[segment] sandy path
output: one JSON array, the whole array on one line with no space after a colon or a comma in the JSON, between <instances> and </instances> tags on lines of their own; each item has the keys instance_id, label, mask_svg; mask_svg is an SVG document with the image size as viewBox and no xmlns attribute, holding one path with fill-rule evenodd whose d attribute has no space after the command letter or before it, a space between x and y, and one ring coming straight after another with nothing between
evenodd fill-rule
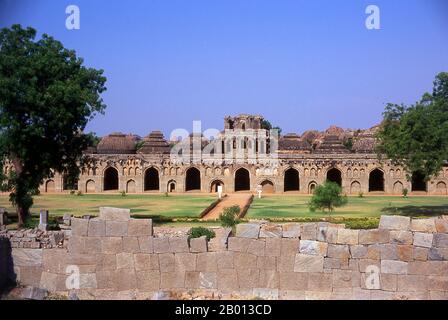
<instances>
[{"instance_id":1,"label":"sandy path","mask_svg":"<svg viewBox=\"0 0 448 320\"><path fill-rule=\"evenodd\" d=\"M211 220L218 219L220 214L223 212L224 208L233 206L238 205L242 210L244 207L248 202L251 196L251 194L242 193L238 194L239 193L235 193L233 194L229 194L213 209L205 216L204 215L203 220Z\"/></svg>"}]
</instances>

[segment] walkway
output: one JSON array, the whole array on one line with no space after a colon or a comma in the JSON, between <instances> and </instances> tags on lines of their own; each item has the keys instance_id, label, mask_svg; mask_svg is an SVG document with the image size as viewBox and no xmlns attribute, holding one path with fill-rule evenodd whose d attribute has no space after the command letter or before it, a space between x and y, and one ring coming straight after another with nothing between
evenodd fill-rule
<instances>
[{"instance_id":1,"label":"walkway","mask_svg":"<svg viewBox=\"0 0 448 320\"><path fill-rule=\"evenodd\" d=\"M231 193L233 194L228 194L220 203L205 216L204 215L203 220L213 220L218 219L220 214L223 212L224 208L229 207L231 207L237 205L242 209L244 208L249 201L251 197L251 194L247 193Z\"/></svg>"}]
</instances>

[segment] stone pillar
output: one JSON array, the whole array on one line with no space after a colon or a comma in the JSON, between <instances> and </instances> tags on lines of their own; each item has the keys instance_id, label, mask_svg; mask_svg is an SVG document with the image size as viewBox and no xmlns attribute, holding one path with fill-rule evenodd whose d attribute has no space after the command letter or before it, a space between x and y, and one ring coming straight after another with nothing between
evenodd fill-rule
<instances>
[{"instance_id":1,"label":"stone pillar","mask_svg":"<svg viewBox=\"0 0 448 320\"><path fill-rule=\"evenodd\" d=\"M7 219L6 212L5 208L0 208L0 230L4 229L7 223Z\"/></svg>"},{"instance_id":2,"label":"stone pillar","mask_svg":"<svg viewBox=\"0 0 448 320\"><path fill-rule=\"evenodd\" d=\"M40 230L48 230L49 210L41 210L40 213L39 229Z\"/></svg>"}]
</instances>

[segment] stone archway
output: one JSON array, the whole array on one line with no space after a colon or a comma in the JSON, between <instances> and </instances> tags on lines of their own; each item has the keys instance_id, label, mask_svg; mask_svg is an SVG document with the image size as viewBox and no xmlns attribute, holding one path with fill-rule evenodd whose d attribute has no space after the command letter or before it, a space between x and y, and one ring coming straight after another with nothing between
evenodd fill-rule
<instances>
[{"instance_id":1,"label":"stone archway","mask_svg":"<svg viewBox=\"0 0 448 320\"><path fill-rule=\"evenodd\" d=\"M126 193L135 193L136 191L136 184L134 180L130 180L127 182L126 189Z\"/></svg>"},{"instance_id":2,"label":"stone archway","mask_svg":"<svg viewBox=\"0 0 448 320\"><path fill-rule=\"evenodd\" d=\"M87 193L95 193L96 191L95 181L93 180L89 180L86 182L86 186L85 191Z\"/></svg>"},{"instance_id":3,"label":"stone archway","mask_svg":"<svg viewBox=\"0 0 448 320\"><path fill-rule=\"evenodd\" d=\"M357 181L355 181L351 183L350 189L350 193L353 194L359 194L361 191L361 184Z\"/></svg>"},{"instance_id":4,"label":"stone archway","mask_svg":"<svg viewBox=\"0 0 448 320\"><path fill-rule=\"evenodd\" d=\"M159 179L159 172L156 168L152 167L148 168L145 172L144 181L144 191L158 191L160 190Z\"/></svg>"},{"instance_id":5,"label":"stone archway","mask_svg":"<svg viewBox=\"0 0 448 320\"><path fill-rule=\"evenodd\" d=\"M436 194L441 195L447 195L447 186L445 182L438 182L436 186Z\"/></svg>"},{"instance_id":6,"label":"stone archway","mask_svg":"<svg viewBox=\"0 0 448 320\"><path fill-rule=\"evenodd\" d=\"M197 168L193 167L190 167L186 172L185 192L186 191L200 191L201 189L201 176L200 172Z\"/></svg>"},{"instance_id":7,"label":"stone archway","mask_svg":"<svg viewBox=\"0 0 448 320\"><path fill-rule=\"evenodd\" d=\"M421 172L417 171L415 172L413 172L412 177L411 187L412 187L411 191L424 192L428 191L427 190L427 183L424 179L424 175Z\"/></svg>"},{"instance_id":8,"label":"stone archway","mask_svg":"<svg viewBox=\"0 0 448 320\"><path fill-rule=\"evenodd\" d=\"M103 189L104 191L117 190L119 189L119 184L118 171L117 169L113 167L108 167L104 172L104 180Z\"/></svg>"},{"instance_id":9,"label":"stone archway","mask_svg":"<svg viewBox=\"0 0 448 320\"><path fill-rule=\"evenodd\" d=\"M210 191L211 193L215 193L218 192L218 186L222 186L223 193L224 191L225 193L224 187L224 183L220 180L214 180L210 185Z\"/></svg>"},{"instance_id":10,"label":"stone archway","mask_svg":"<svg viewBox=\"0 0 448 320\"><path fill-rule=\"evenodd\" d=\"M300 186L299 173L296 169L292 168L290 168L284 172L284 192L293 191L300 191Z\"/></svg>"},{"instance_id":11,"label":"stone archway","mask_svg":"<svg viewBox=\"0 0 448 320\"><path fill-rule=\"evenodd\" d=\"M235 173L235 192L242 191L250 191L250 174L248 170L244 168L239 168Z\"/></svg>"},{"instance_id":12,"label":"stone archway","mask_svg":"<svg viewBox=\"0 0 448 320\"><path fill-rule=\"evenodd\" d=\"M260 185L261 185L263 194L271 194L275 192L274 183L268 180L264 180Z\"/></svg>"},{"instance_id":13,"label":"stone archway","mask_svg":"<svg viewBox=\"0 0 448 320\"><path fill-rule=\"evenodd\" d=\"M393 188L393 193L396 194L402 194L403 192L404 187L403 184L399 181L398 181L394 183Z\"/></svg>"},{"instance_id":14,"label":"stone archway","mask_svg":"<svg viewBox=\"0 0 448 320\"><path fill-rule=\"evenodd\" d=\"M176 191L176 181L172 180L170 180L167 185L167 191L168 193L172 193Z\"/></svg>"},{"instance_id":15,"label":"stone archway","mask_svg":"<svg viewBox=\"0 0 448 320\"><path fill-rule=\"evenodd\" d=\"M384 172L379 169L375 169L370 172L369 177L369 192L384 192Z\"/></svg>"},{"instance_id":16,"label":"stone archway","mask_svg":"<svg viewBox=\"0 0 448 320\"><path fill-rule=\"evenodd\" d=\"M313 194L315 189L316 189L317 185L318 184L314 181L313 181L309 183L308 188L308 192L309 194Z\"/></svg>"},{"instance_id":17,"label":"stone archway","mask_svg":"<svg viewBox=\"0 0 448 320\"><path fill-rule=\"evenodd\" d=\"M45 185L45 192L50 193L54 193L55 191L55 184L54 180L48 180Z\"/></svg>"},{"instance_id":18,"label":"stone archway","mask_svg":"<svg viewBox=\"0 0 448 320\"><path fill-rule=\"evenodd\" d=\"M327 181L335 182L336 183L340 186L342 186L342 174L340 170L336 168L331 168L327 173Z\"/></svg>"}]
</instances>

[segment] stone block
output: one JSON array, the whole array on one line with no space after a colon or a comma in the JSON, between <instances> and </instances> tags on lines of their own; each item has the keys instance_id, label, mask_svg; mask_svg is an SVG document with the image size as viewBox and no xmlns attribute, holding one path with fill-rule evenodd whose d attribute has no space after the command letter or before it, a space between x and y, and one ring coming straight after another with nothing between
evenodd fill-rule
<instances>
[{"instance_id":1,"label":"stone block","mask_svg":"<svg viewBox=\"0 0 448 320\"><path fill-rule=\"evenodd\" d=\"M146 291L156 291L160 289L160 280L161 276L159 272L157 271L137 271L136 273L137 283L137 287L139 290Z\"/></svg>"},{"instance_id":2,"label":"stone block","mask_svg":"<svg viewBox=\"0 0 448 320\"><path fill-rule=\"evenodd\" d=\"M79 288L82 289L96 289L97 287L97 281L96 274L94 273L82 273L80 276Z\"/></svg>"},{"instance_id":3,"label":"stone block","mask_svg":"<svg viewBox=\"0 0 448 320\"><path fill-rule=\"evenodd\" d=\"M85 237L84 242L84 251L85 253L96 254L102 253L102 244L101 237Z\"/></svg>"},{"instance_id":4,"label":"stone block","mask_svg":"<svg viewBox=\"0 0 448 320\"><path fill-rule=\"evenodd\" d=\"M331 227L319 227L318 230L317 239L318 241L330 243L335 244L337 243L338 231L339 228Z\"/></svg>"},{"instance_id":5,"label":"stone block","mask_svg":"<svg viewBox=\"0 0 448 320\"><path fill-rule=\"evenodd\" d=\"M304 240L317 240L317 224L315 223L306 223L301 225L301 239Z\"/></svg>"},{"instance_id":6,"label":"stone block","mask_svg":"<svg viewBox=\"0 0 448 320\"><path fill-rule=\"evenodd\" d=\"M186 237L170 237L169 239L170 251L176 253L188 253L189 251L188 238Z\"/></svg>"},{"instance_id":7,"label":"stone block","mask_svg":"<svg viewBox=\"0 0 448 320\"><path fill-rule=\"evenodd\" d=\"M153 245L154 253L166 253L170 252L170 245L169 238L167 237L162 237L160 238L153 238Z\"/></svg>"},{"instance_id":8,"label":"stone block","mask_svg":"<svg viewBox=\"0 0 448 320\"><path fill-rule=\"evenodd\" d=\"M114 254L119 253L123 251L123 247L122 238L120 237L104 237L106 238L102 238L101 243L102 241L102 252L106 254Z\"/></svg>"},{"instance_id":9,"label":"stone block","mask_svg":"<svg viewBox=\"0 0 448 320\"><path fill-rule=\"evenodd\" d=\"M445 292L446 295L448 292L448 277L446 273L444 276L429 276L428 279L428 289L432 291L440 291Z\"/></svg>"},{"instance_id":10,"label":"stone block","mask_svg":"<svg viewBox=\"0 0 448 320\"><path fill-rule=\"evenodd\" d=\"M282 255L279 257L275 257L277 261L277 270L280 272L293 272L294 270L296 256L294 255Z\"/></svg>"},{"instance_id":11,"label":"stone block","mask_svg":"<svg viewBox=\"0 0 448 320\"><path fill-rule=\"evenodd\" d=\"M368 248L367 246L363 245L352 245L348 248L350 248L350 253L352 258L359 258L357 259L363 258L367 258Z\"/></svg>"},{"instance_id":12,"label":"stone block","mask_svg":"<svg viewBox=\"0 0 448 320\"><path fill-rule=\"evenodd\" d=\"M406 261L408 262L413 260L413 251L414 247L411 245L398 245L397 248L397 252L398 260L402 261Z\"/></svg>"},{"instance_id":13,"label":"stone block","mask_svg":"<svg viewBox=\"0 0 448 320\"><path fill-rule=\"evenodd\" d=\"M337 243L340 244L348 244L355 245L359 243L359 231L357 230L343 229L339 229L338 232L337 239Z\"/></svg>"},{"instance_id":14,"label":"stone block","mask_svg":"<svg viewBox=\"0 0 448 320\"><path fill-rule=\"evenodd\" d=\"M381 274L380 277L380 289L384 291L388 291L395 292L397 291L397 278L398 276L394 274Z\"/></svg>"},{"instance_id":15,"label":"stone block","mask_svg":"<svg viewBox=\"0 0 448 320\"><path fill-rule=\"evenodd\" d=\"M411 220L409 217L399 216L381 216L380 220L379 229L394 230L402 230L406 231L410 230L411 224Z\"/></svg>"},{"instance_id":16,"label":"stone block","mask_svg":"<svg viewBox=\"0 0 448 320\"><path fill-rule=\"evenodd\" d=\"M265 255L268 256L280 256L281 253L282 239L274 238L266 238L266 246Z\"/></svg>"},{"instance_id":17,"label":"stone block","mask_svg":"<svg viewBox=\"0 0 448 320\"><path fill-rule=\"evenodd\" d=\"M428 260L435 261L444 261L448 260L448 248L433 248L433 247L429 249L428 258Z\"/></svg>"},{"instance_id":18,"label":"stone block","mask_svg":"<svg viewBox=\"0 0 448 320\"><path fill-rule=\"evenodd\" d=\"M20 284L24 286L28 286L39 287L41 279L42 271L42 267L40 266L19 266L21 267L17 267L21 271L17 272L16 271L17 278L16 280L20 282Z\"/></svg>"},{"instance_id":19,"label":"stone block","mask_svg":"<svg viewBox=\"0 0 448 320\"><path fill-rule=\"evenodd\" d=\"M241 223L236 226L236 235L237 237L246 238L258 238L260 233L260 224L256 223Z\"/></svg>"},{"instance_id":20,"label":"stone block","mask_svg":"<svg viewBox=\"0 0 448 320\"><path fill-rule=\"evenodd\" d=\"M42 262L43 271L50 273L61 273L59 274L65 273L65 269L67 264L66 262L67 258L67 249L43 249Z\"/></svg>"},{"instance_id":21,"label":"stone block","mask_svg":"<svg viewBox=\"0 0 448 320\"><path fill-rule=\"evenodd\" d=\"M204 289L217 289L218 284L218 280L217 273L213 272L199 272L199 288Z\"/></svg>"},{"instance_id":22,"label":"stone block","mask_svg":"<svg viewBox=\"0 0 448 320\"><path fill-rule=\"evenodd\" d=\"M89 220L88 229L88 236L91 237L102 237L106 235L106 228L105 221L97 218L95 218Z\"/></svg>"},{"instance_id":23,"label":"stone block","mask_svg":"<svg viewBox=\"0 0 448 320\"><path fill-rule=\"evenodd\" d=\"M160 271L163 273L170 272L174 272L175 270L175 258L173 253L161 253L163 254L159 254L159 261Z\"/></svg>"},{"instance_id":24,"label":"stone block","mask_svg":"<svg viewBox=\"0 0 448 320\"><path fill-rule=\"evenodd\" d=\"M420 261L427 261L428 259L429 250L428 248L418 247L414 247L414 251L413 255L415 260ZM414 236L414 240L415 242L415 238Z\"/></svg>"},{"instance_id":25,"label":"stone block","mask_svg":"<svg viewBox=\"0 0 448 320\"><path fill-rule=\"evenodd\" d=\"M258 257L257 260L257 268L261 270L277 270L276 256L270 256L268 257L264 256L262 257Z\"/></svg>"},{"instance_id":26,"label":"stone block","mask_svg":"<svg viewBox=\"0 0 448 320\"><path fill-rule=\"evenodd\" d=\"M237 274L234 269L220 269L218 273L218 279L217 277L218 286L218 290L225 291L233 291L239 289L238 280Z\"/></svg>"},{"instance_id":27,"label":"stone block","mask_svg":"<svg viewBox=\"0 0 448 320\"><path fill-rule=\"evenodd\" d=\"M285 238L281 240L281 255L294 255L299 252L299 245L300 241L299 239L289 238Z\"/></svg>"},{"instance_id":28,"label":"stone block","mask_svg":"<svg viewBox=\"0 0 448 320\"><path fill-rule=\"evenodd\" d=\"M239 287L241 289L252 289L258 287L259 287L259 279L260 273L258 269L246 268L244 269L238 269L237 271L237 275Z\"/></svg>"},{"instance_id":29,"label":"stone block","mask_svg":"<svg viewBox=\"0 0 448 320\"><path fill-rule=\"evenodd\" d=\"M109 207L100 207L99 210L99 218L103 220L120 221L126 221L130 220L130 209L115 208Z\"/></svg>"},{"instance_id":30,"label":"stone block","mask_svg":"<svg viewBox=\"0 0 448 320\"><path fill-rule=\"evenodd\" d=\"M414 240L413 242L414 246L420 247L429 248L432 246L433 240L433 234L431 233L425 233L415 232L414 235Z\"/></svg>"},{"instance_id":31,"label":"stone block","mask_svg":"<svg viewBox=\"0 0 448 320\"><path fill-rule=\"evenodd\" d=\"M256 256L264 256L265 254L265 241L260 239L261 240L252 240L249 245L247 251L247 253L249 253Z\"/></svg>"},{"instance_id":32,"label":"stone block","mask_svg":"<svg viewBox=\"0 0 448 320\"><path fill-rule=\"evenodd\" d=\"M260 288L277 289L279 288L279 273L275 270L260 270L260 274L259 283Z\"/></svg>"},{"instance_id":33,"label":"stone block","mask_svg":"<svg viewBox=\"0 0 448 320\"><path fill-rule=\"evenodd\" d=\"M189 239L191 240L189 241L190 247L190 252L196 253L203 252L207 252L207 246L208 242L206 236L201 236L203 237Z\"/></svg>"},{"instance_id":34,"label":"stone block","mask_svg":"<svg viewBox=\"0 0 448 320\"><path fill-rule=\"evenodd\" d=\"M428 288L427 276L418 275L398 275L397 282L397 291L406 292L419 292L426 291Z\"/></svg>"},{"instance_id":35,"label":"stone block","mask_svg":"<svg viewBox=\"0 0 448 320\"><path fill-rule=\"evenodd\" d=\"M181 271L179 272L188 271L195 271L196 269L196 254L190 253L176 253L175 256L175 271Z\"/></svg>"},{"instance_id":36,"label":"stone block","mask_svg":"<svg viewBox=\"0 0 448 320\"><path fill-rule=\"evenodd\" d=\"M386 260L397 260L398 258L397 245L395 244L383 244L385 245L381 245L381 259Z\"/></svg>"},{"instance_id":37,"label":"stone block","mask_svg":"<svg viewBox=\"0 0 448 320\"><path fill-rule=\"evenodd\" d=\"M117 263L117 269L133 269L134 267L134 260L133 255L134 254L130 253L123 252L116 255Z\"/></svg>"},{"instance_id":38,"label":"stone block","mask_svg":"<svg viewBox=\"0 0 448 320\"><path fill-rule=\"evenodd\" d=\"M234 258L234 263L235 269L246 269L253 268L256 266L257 256L247 253L235 253Z\"/></svg>"},{"instance_id":39,"label":"stone block","mask_svg":"<svg viewBox=\"0 0 448 320\"><path fill-rule=\"evenodd\" d=\"M390 243L395 244L401 244L405 245L412 244L413 242L413 236L412 232L408 231L396 230L392 231L390 231Z\"/></svg>"},{"instance_id":40,"label":"stone block","mask_svg":"<svg viewBox=\"0 0 448 320\"><path fill-rule=\"evenodd\" d=\"M88 229L89 219L73 218L71 220L71 228L72 236L87 236L88 234Z\"/></svg>"},{"instance_id":41,"label":"stone block","mask_svg":"<svg viewBox=\"0 0 448 320\"><path fill-rule=\"evenodd\" d=\"M305 254L311 255L326 256L327 252L328 244L324 242L321 242L309 240L301 240L299 246L299 252Z\"/></svg>"},{"instance_id":42,"label":"stone block","mask_svg":"<svg viewBox=\"0 0 448 320\"><path fill-rule=\"evenodd\" d=\"M324 269L341 269L345 267L346 269L348 266L348 259L344 259L330 258L326 257L325 259L324 257Z\"/></svg>"},{"instance_id":43,"label":"stone block","mask_svg":"<svg viewBox=\"0 0 448 320\"><path fill-rule=\"evenodd\" d=\"M157 254L137 253L139 254L134 254L135 267L136 271L138 271L159 270L159 257Z\"/></svg>"},{"instance_id":44,"label":"stone block","mask_svg":"<svg viewBox=\"0 0 448 320\"><path fill-rule=\"evenodd\" d=\"M228 249L229 251L240 252L247 252L247 250L251 242L251 240L246 238L233 237L229 237L228 240Z\"/></svg>"},{"instance_id":45,"label":"stone block","mask_svg":"<svg viewBox=\"0 0 448 320\"><path fill-rule=\"evenodd\" d=\"M270 224L263 224L260 229L259 237L262 238L282 238L282 228L280 225Z\"/></svg>"},{"instance_id":46,"label":"stone block","mask_svg":"<svg viewBox=\"0 0 448 320\"><path fill-rule=\"evenodd\" d=\"M116 255L114 254L102 254L102 256L96 268L97 271L111 271L116 270Z\"/></svg>"},{"instance_id":47,"label":"stone block","mask_svg":"<svg viewBox=\"0 0 448 320\"><path fill-rule=\"evenodd\" d=\"M153 234L153 228L152 219L132 219L129 221L128 230L128 235L131 236L152 236Z\"/></svg>"},{"instance_id":48,"label":"stone block","mask_svg":"<svg viewBox=\"0 0 448 320\"><path fill-rule=\"evenodd\" d=\"M145 253L153 253L154 251L153 237L138 237L138 240L140 252Z\"/></svg>"},{"instance_id":49,"label":"stone block","mask_svg":"<svg viewBox=\"0 0 448 320\"><path fill-rule=\"evenodd\" d=\"M359 272L364 273L368 273L370 269L371 270L375 270L377 268L379 272L381 265L381 264L380 260L364 259L359 259L358 262L358 268Z\"/></svg>"},{"instance_id":50,"label":"stone block","mask_svg":"<svg viewBox=\"0 0 448 320\"><path fill-rule=\"evenodd\" d=\"M185 288L188 289L197 289L200 287L199 276L199 272L194 272L188 271L190 272L185 272Z\"/></svg>"},{"instance_id":51,"label":"stone block","mask_svg":"<svg viewBox=\"0 0 448 320\"><path fill-rule=\"evenodd\" d=\"M57 290L58 276L58 274L54 273L42 272L40 283L40 286L38 286L42 289L48 290L50 292L56 292Z\"/></svg>"},{"instance_id":52,"label":"stone block","mask_svg":"<svg viewBox=\"0 0 448 320\"><path fill-rule=\"evenodd\" d=\"M230 251L222 251L224 252L220 252L216 253L217 264L217 268L220 269L233 269L234 267L234 252Z\"/></svg>"},{"instance_id":53,"label":"stone block","mask_svg":"<svg viewBox=\"0 0 448 320\"><path fill-rule=\"evenodd\" d=\"M350 258L349 246L347 245L341 245L333 244L329 244L328 247L327 252L327 256L331 258L346 259Z\"/></svg>"},{"instance_id":54,"label":"stone block","mask_svg":"<svg viewBox=\"0 0 448 320\"><path fill-rule=\"evenodd\" d=\"M27 267L42 266L43 256L43 249L31 249L17 248L13 248L11 252L13 262L14 266L25 266Z\"/></svg>"},{"instance_id":55,"label":"stone block","mask_svg":"<svg viewBox=\"0 0 448 320\"><path fill-rule=\"evenodd\" d=\"M299 238L300 236L300 234L301 228L299 223L287 223L282 225L282 232L283 238Z\"/></svg>"},{"instance_id":56,"label":"stone block","mask_svg":"<svg viewBox=\"0 0 448 320\"><path fill-rule=\"evenodd\" d=\"M301 254L296 254L295 258L294 267L294 272L323 272L323 259L325 259L321 256L316 256Z\"/></svg>"},{"instance_id":57,"label":"stone block","mask_svg":"<svg viewBox=\"0 0 448 320\"><path fill-rule=\"evenodd\" d=\"M219 253L212 252L209 252L205 253L198 253L197 255L196 262L197 264L196 269L197 271L206 272L217 272L218 268L217 263L217 257Z\"/></svg>"},{"instance_id":58,"label":"stone block","mask_svg":"<svg viewBox=\"0 0 448 320\"><path fill-rule=\"evenodd\" d=\"M435 224L436 230L438 233L448 233L448 219L441 219L439 218L435 220Z\"/></svg>"},{"instance_id":59,"label":"stone block","mask_svg":"<svg viewBox=\"0 0 448 320\"><path fill-rule=\"evenodd\" d=\"M136 253L140 252L139 242L137 237L123 237L123 248L124 252L131 253Z\"/></svg>"},{"instance_id":60,"label":"stone block","mask_svg":"<svg viewBox=\"0 0 448 320\"><path fill-rule=\"evenodd\" d=\"M166 273L161 273L161 277L160 286L162 290L173 289L181 289L185 288L185 272L164 272Z\"/></svg>"},{"instance_id":61,"label":"stone block","mask_svg":"<svg viewBox=\"0 0 448 320\"><path fill-rule=\"evenodd\" d=\"M279 298L279 291L278 289L270 288L254 288L253 290L253 294L255 298L255 299L268 300L278 300Z\"/></svg>"},{"instance_id":62,"label":"stone block","mask_svg":"<svg viewBox=\"0 0 448 320\"><path fill-rule=\"evenodd\" d=\"M279 277L279 289L284 290L303 290L303 291L307 290L308 286L308 276L306 273L286 272L280 272Z\"/></svg>"},{"instance_id":63,"label":"stone block","mask_svg":"<svg viewBox=\"0 0 448 320\"><path fill-rule=\"evenodd\" d=\"M411 222L411 231L418 232L428 233L432 233L436 232L435 218L427 218L425 219L412 219Z\"/></svg>"},{"instance_id":64,"label":"stone block","mask_svg":"<svg viewBox=\"0 0 448 320\"><path fill-rule=\"evenodd\" d=\"M333 270L333 290L344 288L350 289L356 287L360 287L361 275L359 271L358 270L354 271L350 270Z\"/></svg>"},{"instance_id":65,"label":"stone block","mask_svg":"<svg viewBox=\"0 0 448 320\"><path fill-rule=\"evenodd\" d=\"M107 221L106 219L106 236L111 237L120 237L127 236L128 234L128 222L118 221Z\"/></svg>"},{"instance_id":66,"label":"stone block","mask_svg":"<svg viewBox=\"0 0 448 320\"><path fill-rule=\"evenodd\" d=\"M331 274L317 273L309 273L308 276L308 284L307 291L327 292L331 292L333 289L333 275Z\"/></svg>"},{"instance_id":67,"label":"stone block","mask_svg":"<svg viewBox=\"0 0 448 320\"><path fill-rule=\"evenodd\" d=\"M436 233L438 234L434 234L433 241L433 246L439 248L448 248L448 234L440 233Z\"/></svg>"},{"instance_id":68,"label":"stone block","mask_svg":"<svg viewBox=\"0 0 448 320\"><path fill-rule=\"evenodd\" d=\"M115 290L117 291L134 290L137 286L137 278L136 274L135 269L121 269L116 271L115 270L113 277L113 285Z\"/></svg>"},{"instance_id":69,"label":"stone block","mask_svg":"<svg viewBox=\"0 0 448 320\"><path fill-rule=\"evenodd\" d=\"M399 274L403 275L407 274L408 268L408 264L407 262L391 260L382 260L381 263L381 273L390 274Z\"/></svg>"},{"instance_id":70,"label":"stone block","mask_svg":"<svg viewBox=\"0 0 448 320\"><path fill-rule=\"evenodd\" d=\"M390 235L388 230L380 229L374 229L370 230L360 230L359 233L359 244L375 244L388 243L390 238Z\"/></svg>"}]
</instances>

